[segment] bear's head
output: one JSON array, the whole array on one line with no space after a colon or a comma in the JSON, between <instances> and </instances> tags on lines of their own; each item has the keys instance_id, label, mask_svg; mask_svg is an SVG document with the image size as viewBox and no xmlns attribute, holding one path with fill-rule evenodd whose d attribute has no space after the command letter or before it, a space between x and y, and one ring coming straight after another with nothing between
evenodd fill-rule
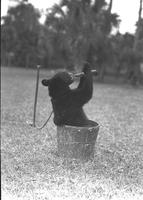
<instances>
[{"instance_id":1,"label":"bear's head","mask_svg":"<svg viewBox=\"0 0 143 200\"><path fill-rule=\"evenodd\" d=\"M50 79L44 79L43 78L42 83L44 86L48 86L49 92L50 97L55 98L62 96L64 94L70 90L69 85L73 83L73 77L67 72L59 72Z\"/></svg>"}]
</instances>

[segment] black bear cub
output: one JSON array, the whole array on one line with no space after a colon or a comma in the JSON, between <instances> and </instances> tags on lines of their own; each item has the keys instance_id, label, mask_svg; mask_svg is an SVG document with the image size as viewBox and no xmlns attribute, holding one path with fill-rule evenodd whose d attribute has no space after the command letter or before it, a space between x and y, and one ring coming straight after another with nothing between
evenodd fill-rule
<instances>
[{"instance_id":1,"label":"black bear cub","mask_svg":"<svg viewBox=\"0 0 143 200\"><path fill-rule=\"evenodd\" d=\"M54 77L48 80L46 79L42 80L42 84L45 86L48 86L49 90L49 95L50 95L54 113L54 123L59 126L65 125L78 126L87 126L89 125L89 121L83 110L83 106L91 99L93 91L93 83L92 74L90 66L86 63L83 68L84 75L80 78L79 86L75 89L70 89L69 85L73 82L73 79L68 72L61 72L57 73Z\"/></svg>"}]
</instances>

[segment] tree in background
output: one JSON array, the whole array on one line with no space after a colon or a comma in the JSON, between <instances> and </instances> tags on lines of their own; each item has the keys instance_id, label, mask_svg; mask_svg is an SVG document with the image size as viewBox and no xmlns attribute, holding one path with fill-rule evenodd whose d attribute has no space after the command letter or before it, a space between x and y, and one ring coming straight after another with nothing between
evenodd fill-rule
<instances>
[{"instance_id":1,"label":"tree in background","mask_svg":"<svg viewBox=\"0 0 143 200\"><path fill-rule=\"evenodd\" d=\"M71 64L71 58L70 60L71 54L70 39L67 33L66 20L66 15L62 9L59 5L55 4L52 8L47 11L45 24L46 33L45 31L46 36L47 44L46 42L47 55L48 55L45 59L46 63L52 68L69 68Z\"/></svg>"},{"instance_id":2,"label":"tree in background","mask_svg":"<svg viewBox=\"0 0 143 200\"><path fill-rule=\"evenodd\" d=\"M71 67L74 65L80 66L83 61L87 61L94 65L96 59L99 66L99 70L103 75L104 70L101 70L105 65L102 65L109 59L109 35L113 26L118 25L117 15L111 13L111 2L108 10L105 0L98 0L94 1L88 0L82 0L78 1L74 0L62 0L60 5L55 5L47 14L45 25L40 25L38 20L41 14L27 1L23 0L15 0L19 4L15 7L11 7L8 11L7 16L3 19L2 32L3 33L2 42L3 50L7 52L13 52L14 56L14 65L21 66L32 66L36 63L38 58L48 67ZM7 31L8 41L5 34L5 33ZM66 7L66 12L62 10Z\"/></svg>"},{"instance_id":3,"label":"tree in background","mask_svg":"<svg viewBox=\"0 0 143 200\"><path fill-rule=\"evenodd\" d=\"M106 8L108 6L104 0L98 0L94 1L86 0L75 1L71 0L67 1L68 0L62 0L59 6L53 7L52 11L47 14L46 25L51 30L58 40L58 46L56 42L55 44L54 51L58 50L62 52L67 56L64 56L74 64L80 67L83 61L87 61L93 65L94 67L96 59L98 66L100 65L99 69L102 74L102 78L104 75L103 70L100 70L104 65L103 65L109 58L109 49L110 45L109 40L109 36L113 26L116 27L118 24L118 16L115 14L111 14L111 4L110 9ZM65 12L62 10L66 10ZM59 56L62 58L63 56ZM66 49L66 51L63 50ZM65 53L68 52L68 54Z\"/></svg>"},{"instance_id":4,"label":"tree in background","mask_svg":"<svg viewBox=\"0 0 143 200\"><path fill-rule=\"evenodd\" d=\"M125 80L125 81L129 81L131 84L136 85L140 80L141 74L139 66L140 66L140 63L143 57L143 45L142 41L143 33L142 34L143 27L141 15L142 7L142 0L140 0L139 16L138 18L137 27L135 35L127 33L123 34L118 33L114 36L112 38L112 42L111 42L113 46L114 55L116 62L116 69L117 69L116 73L116 77L118 77L121 75L119 74L124 74Z\"/></svg>"},{"instance_id":5,"label":"tree in background","mask_svg":"<svg viewBox=\"0 0 143 200\"><path fill-rule=\"evenodd\" d=\"M61 0L59 5L55 4L52 8L47 9L45 24L40 24L39 20L40 16L40 11L34 8L35 7L26 0L14 0L18 4L14 7L9 8L7 15L3 19L3 24L1 25L2 35L1 39L2 47L2 63L6 65L10 65L28 67L32 67L41 64L47 68L64 68L71 69L75 68L79 71L84 61L88 61L92 66L92 67L97 69L99 73L99 80L103 82L104 76L108 73L116 74L116 78L123 74L127 80L133 70L135 75L137 74L139 65L143 54L143 19L141 18L142 6L142 0L140 0L139 18L138 20L136 34L134 35L128 33L120 35L119 30L115 36L112 32L113 28L118 30L120 21L118 16L116 13L112 13L113 0L110 0L108 5L105 0Z\"/></svg>"},{"instance_id":6,"label":"tree in background","mask_svg":"<svg viewBox=\"0 0 143 200\"><path fill-rule=\"evenodd\" d=\"M30 67L37 63L38 40L39 38L39 29L40 25L38 19L40 18L40 14L39 11L34 8L32 4L28 3L25 1L19 1L18 6L9 8L7 15L3 19L3 23L1 28L2 30L2 49L7 53L13 52L14 57L13 61L14 59L13 65L19 66Z\"/></svg>"},{"instance_id":7,"label":"tree in background","mask_svg":"<svg viewBox=\"0 0 143 200\"><path fill-rule=\"evenodd\" d=\"M127 57L129 57L130 63L130 67L128 69L129 78L131 79L131 83L134 85L135 85L139 82L140 82L141 73L140 69L140 65L141 61L143 58L143 49L142 42L143 36L142 32L143 28L143 20L141 16L142 16L142 0L140 0L140 3L138 15L138 20L136 26L137 26L135 34L133 47L132 49L129 53Z\"/></svg>"}]
</instances>

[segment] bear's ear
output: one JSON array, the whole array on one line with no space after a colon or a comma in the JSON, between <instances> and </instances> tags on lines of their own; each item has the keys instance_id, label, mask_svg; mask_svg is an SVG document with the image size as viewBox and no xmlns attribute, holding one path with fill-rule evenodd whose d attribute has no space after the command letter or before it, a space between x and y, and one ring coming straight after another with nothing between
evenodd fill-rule
<instances>
[{"instance_id":1,"label":"bear's ear","mask_svg":"<svg viewBox=\"0 0 143 200\"><path fill-rule=\"evenodd\" d=\"M43 78L42 83L44 86L49 86L50 80L46 79L44 79Z\"/></svg>"}]
</instances>

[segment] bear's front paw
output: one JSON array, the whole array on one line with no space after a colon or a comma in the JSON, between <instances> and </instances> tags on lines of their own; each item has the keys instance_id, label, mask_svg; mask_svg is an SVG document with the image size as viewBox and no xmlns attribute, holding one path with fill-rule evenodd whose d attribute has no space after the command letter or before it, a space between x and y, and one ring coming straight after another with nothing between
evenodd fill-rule
<instances>
[{"instance_id":1,"label":"bear's front paw","mask_svg":"<svg viewBox=\"0 0 143 200\"><path fill-rule=\"evenodd\" d=\"M87 73L91 71L91 69L90 64L86 62L84 65L83 70L84 73Z\"/></svg>"}]
</instances>

